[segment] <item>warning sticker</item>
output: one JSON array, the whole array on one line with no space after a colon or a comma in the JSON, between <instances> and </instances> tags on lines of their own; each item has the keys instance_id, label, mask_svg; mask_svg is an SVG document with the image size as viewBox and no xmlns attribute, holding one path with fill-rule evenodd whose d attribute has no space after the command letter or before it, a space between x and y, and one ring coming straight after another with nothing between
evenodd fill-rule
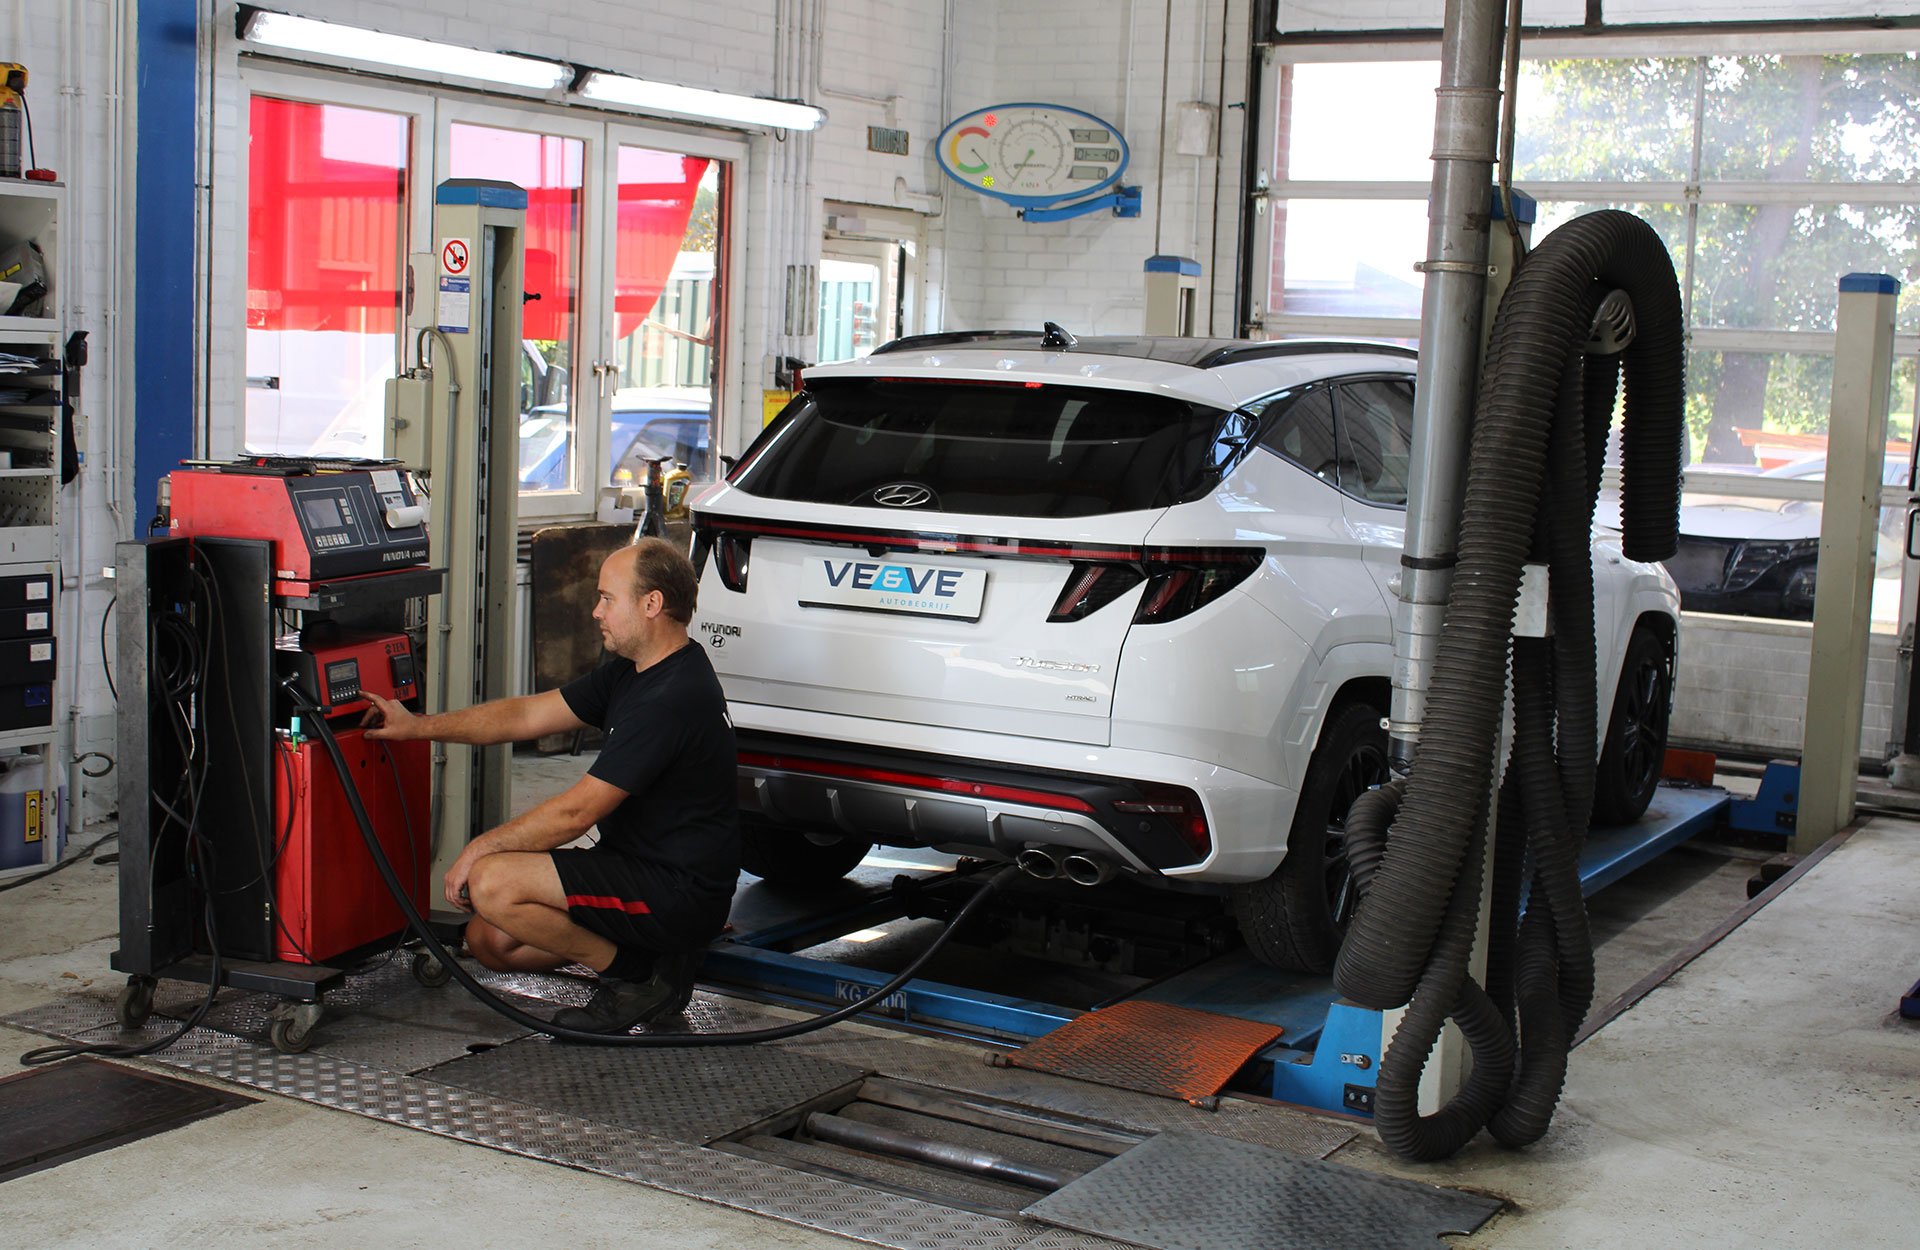
<instances>
[{"instance_id":1,"label":"warning sticker","mask_svg":"<svg viewBox=\"0 0 1920 1250\"><path fill-rule=\"evenodd\" d=\"M443 244L441 251L441 260L444 273L450 275L461 275L467 272L470 262L470 242L463 238L448 238Z\"/></svg>"},{"instance_id":2,"label":"warning sticker","mask_svg":"<svg viewBox=\"0 0 1920 1250\"><path fill-rule=\"evenodd\" d=\"M471 277L443 276L439 279L438 328L443 332L468 334L471 322Z\"/></svg>"}]
</instances>

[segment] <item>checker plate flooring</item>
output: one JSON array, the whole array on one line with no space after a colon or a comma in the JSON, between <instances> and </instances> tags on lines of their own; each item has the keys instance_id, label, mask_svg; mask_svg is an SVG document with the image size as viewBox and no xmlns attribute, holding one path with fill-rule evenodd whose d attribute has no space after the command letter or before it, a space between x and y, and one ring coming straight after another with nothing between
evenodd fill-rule
<instances>
[{"instance_id":1,"label":"checker plate flooring","mask_svg":"<svg viewBox=\"0 0 1920 1250\"><path fill-rule=\"evenodd\" d=\"M1177 1131L1161 1134L1025 1209L1029 1214L1077 1229L1165 1250L1438 1250L1440 1235L1472 1233L1501 1206L1495 1200L1375 1174L1201 1133Z\"/></svg>"},{"instance_id":2,"label":"checker plate flooring","mask_svg":"<svg viewBox=\"0 0 1920 1250\"><path fill-rule=\"evenodd\" d=\"M1353 1128L1295 1111L1225 1097L1211 1112L1158 1097L1033 1072L989 1067L980 1051L854 1023L750 1049L610 1051L562 1046L468 1011L479 1010L455 987L424 991L397 961L330 995L313 1051L283 1056L262 1043L270 996L222 992L212 1026L197 1030L154 1058L158 1063L466 1142L588 1170L872 1244L910 1250L1113 1250L1122 1243L1157 1245L1114 1229L1103 1236L1036 1207L1016 1219L962 1210L707 1147L704 1142L874 1073L1067 1113L1139 1133L1200 1139L1204 1145L1308 1162L1341 1174L1353 1169L1316 1162L1356 1136ZM175 1031L178 1021L158 1013L133 1035L114 1026L110 998L80 993L13 1015L5 1022L40 1033L92 1042L153 1040ZM677 1028L707 1032L764 1028L791 1016L701 991ZM485 974L490 986L540 1011L585 997L584 985L565 976ZM205 992L163 982L157 1010L183 1019ZM1214 1177L1184 1169L1178 1194L1214 1190ZM1381 1244L1436 1245L1431 1239ZM1109 1163L1076 1185L1107 1174Z\"/></svg>"}]
</instances>

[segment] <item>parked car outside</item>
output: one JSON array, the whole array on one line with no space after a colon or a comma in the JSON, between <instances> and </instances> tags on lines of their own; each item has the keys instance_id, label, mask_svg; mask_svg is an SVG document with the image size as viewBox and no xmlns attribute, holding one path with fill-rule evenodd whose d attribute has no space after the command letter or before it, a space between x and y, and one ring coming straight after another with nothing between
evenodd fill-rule
<instances>
[{"instance_id":1,"label":"parked car outside","mask_svg":"<svg viewBox=\"0 0 1920 1250\"><path fill-rule=\"evenodd\" d=\"M615 392L611 416L608 484L644 483L646 460L666 455L687 466L695 481L711 476L711 397L705 388L625 388ZM520 484L523 491L564 489L567 484L567 460L572 432L565 403L536 406L521 418Z\"/></svg>"},{"instance_id":2,"label":"parked car outside","mask_svg":"<svg viewBox=\"0 0 1920 1250\"><path fill-rule=\"evenodd\" d=\"M1682 506L1678 550L1665 564L1680 590L1684 610L1780 619L1811 620L1813 611L1822 506L1819 500L1741 499L1730 496ZM1883 508L1880 523L1880 573L1897 575L1904 535L1904 515ZM1826 456L1814 456L1756 474L1757 479L1824 481ZM1893 485L1905 482L1909 464L1904 456L1888 455L1884 461L1882 484Z\"/></svg>"},{"instance_id":3,"label":"parked car outside","mask_svg":"<svg viewBox=\"0 0 1920 1250\"><path fill-rule=\"evenodd\" d=\"M809 369L804 389L693 512L701 597L693 637L709 646L737 727L747 869L779 887L814 888L846 872L877 842L1019 861L1029 872L1095 883L1119 872L1168 889L1225 893L1257 958L1315 973L1329 968L1353 903L1343 829L1352 799L1387 776L1386 714L1393 666L1393 580L1400 571L1413 418L1414 353L1386 344L1087 338L1064 350L1025 332L900 339L863 360ZM1615 539L1595 534L1596 631L1604 716L1598 819L1637 819L1658 781L1670 701L1678 596L1660 566L1625 561Z\"/></svg>"}]
</instances>

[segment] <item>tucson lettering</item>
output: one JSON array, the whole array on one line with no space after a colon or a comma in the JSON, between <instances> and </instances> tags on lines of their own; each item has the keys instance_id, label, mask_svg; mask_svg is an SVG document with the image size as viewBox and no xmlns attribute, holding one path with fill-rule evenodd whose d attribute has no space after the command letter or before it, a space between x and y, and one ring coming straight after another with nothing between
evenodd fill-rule
<instances>
[{"instance_id":1,"label":"tucson lettering","mask_svg":"<svg viewBox=\"0 0 1920 1250\"><path fill-rule=\"evenodd\" d=\"M957 587L964 574L960 570L918 569L906 566L846 561L822 561L830 585L837 588L845 584L854 589L908 593L917 595L930 593L937 597L950 598L957 594Z\"/></svg>"}]
</instances>

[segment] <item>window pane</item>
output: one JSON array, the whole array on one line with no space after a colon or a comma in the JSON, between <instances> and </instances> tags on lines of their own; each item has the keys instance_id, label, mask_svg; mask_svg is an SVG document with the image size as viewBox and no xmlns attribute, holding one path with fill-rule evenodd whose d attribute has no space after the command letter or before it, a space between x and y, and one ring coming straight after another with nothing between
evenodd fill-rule
<instances>
[{"instance_id":1,"label":"window pane","mask_svg":"<svg viewBox=\"0 0 1920 1250\"><path fill-rule=\"evenodd\" d=\"M1629 201L1577 203L1543 202L1538 205L1538 216L1530 236L1536 246L1555 229L1576 217L1604 209L1613 209L1628 212L1645 220L1666 244L1677 281L1684 281L1687 234L1685 207L1679 204L1656 204Z\"/></svg>"},{"instance_id":2,"label":"window pane","mask_svg":"<svg viewBox=\"0 0 1920 1250\"><path fill-rule=\"evenodd\" d=\"M404 215L412 120L395 114L254 96L249 109L249 152L245 447L271 454L376 457L383 454L384 383L398 364L397 314L406 235Z\"/></svg>"},{"instance_id":3,"label":"window pane","mask_svg":"<svg viewBox=\"0 0 1920 1250\"><path fill-rule=\"evenodd\" d=\"M1426 201L1333 201L1297 200L1275 202L1273 214L1275 269L1273 276L1271 311L1297 315L1419 317L1425 278L1412 267L1424 258L1428 229Z\"/></svg>"},{"instance_id":4,"label":"window pane","mask_svg":"<svg viewBox=\"0 0 1920 1250\"><path fill-rule=\"evenodd\" d=\"M1222 435L1240 433L1229 412L1153 394L1058 385L1040 387L919 380L836 378L810 381L789 428L737 479L739 488L765 498L868 507L889 513L888 525L901 524L904 513L883 508L872 496L878 488L905 481L930 493L921 507L929 511L1003 516L1076 517L1163 507L1192 500L1217 484L1237 447Z\"/></svg>"},{"instance_id":5,"label":"window pane","mask_svg":"<svg viewBox=\"0 0 1920 1250\"><path fill-rule=\"evenodd\" d=\"M1290 96L1283 87L1282 109L1291 108L1280 127L1275 179L1369 181L1430 180L1435 104L1440 69L1438 61L1292 65L1285 70L1291 79Z\"/></svg>"},{"instance_id":6,"label":"window pane","mask_svg":"<svg viewBox=\"0 0 1920 1250\"><path fill-rule=\"evenodd\" d=\"M1797 354L1699 350L1689 352L1686 372L1688 433L1695 463L1701 467L1774 470L1811 457L1824 457L1832 391L1832 357L1824 353ZM1914 426L1916 361L1910 356L1893 362L1888 428L1888 454L1904 462Z\"/></svg>"},{"instance_id":7,"label":"window pane","mask_svg":"<svg viewBox=\"0 0 1920 1250\"><path fill-rule=\"evenodd\" d=\"M1338 469L1331 392L1326 386L1312 388L1291 399L1282 399L1278 416L1268 416L1259 440L1261 445L1292 461L1331 484L1338 485Z\"/></svg>"},{"instance_id":8,"label":"window pane","mask_svg":"<svg viewBox=\"0 0 1920 1250\"><path fill-rule=\"evenodd\" d=\"M1909 181L1920 171L1920 60L1913 52L1881 55L1719 57L1708 61L1706 109L1703 126L1702 177L1711 180Z\"/></svg>"},{"instance_id":9,"label":"window pane","mask_svg":"<svg viewBox=\"0 0 1920 1250\"><path fill-rule=\"evenodd\" d=\"M1793 205L1705 205L1700 208L1693 318L1698 326L1832 331L1839 277L1851 272L1887 273L1903 281L1896 322L1904 331L1920 326L1920 247L1914 234L1920 223L1918 206L1854 206L1843 204Z\"/></svg>"},{"instance_id":10,"label":"window pane","mask_svg":"<svg viewBox=\"0 0 1920 1250\"><path fill-rule=\"evenodd\" d=\"M1690 159L1696 69L1693 60L1603 60L1523 61L1515 145L1515 179L1591 181L1626 180L1679 181L1686 177Z\"/></svg>"},{"instance_id":11,"label":"window pane","mask_svg":"<svg viewBox=\"0 0 1920 1250\"><path fill-rule=\"evenodd\" d=\"M1340 454L1339 478L1342 489L1374 504L1403 507L1407 504L1413 413L1413 386L1410 380L1370 379L1337 387L1337 424Z\"/></svg>"},{"instance_id":12,"label":"window pane","mask_svg":"<svg viewBox=\"0 0 1920 1250\"><path fill-rule=\"evenodd\" d=\"M820 264L819 357L822 362L852 359L867 356L879 343L878 306L882 292L883 275L877 263L848 261L823 258Z\"/></svg>"},{"instance_id":13,"label":"window pane","mask_svg":"<svg viewBox=\"0 0 1920 1250\"><path fill-rule=\"evenodd\" d=\"M670 455L686 465L696 480L712 478L711 441L716 315L722 247L723 162L622 144L618 150L618 212L615 266L615 360L618 388L613 399L610 480L617 483L645 481L647 459Z\"/></svg>"},{"instance_id":14,"label":"window pane","mask_svg":"<svg viewBox=\"0 0 1920 1250\"><path fill-rule=\"evenodd\" d=\"M582 140L457 123L450 127L449 171L451 177L500 179L522 186L528 193L523 286L532 298L523 305L519 395L521 492L574 490L577 476L573 380L578 333L582 188L585 145Z\"/></svg>"}]
</instances>

